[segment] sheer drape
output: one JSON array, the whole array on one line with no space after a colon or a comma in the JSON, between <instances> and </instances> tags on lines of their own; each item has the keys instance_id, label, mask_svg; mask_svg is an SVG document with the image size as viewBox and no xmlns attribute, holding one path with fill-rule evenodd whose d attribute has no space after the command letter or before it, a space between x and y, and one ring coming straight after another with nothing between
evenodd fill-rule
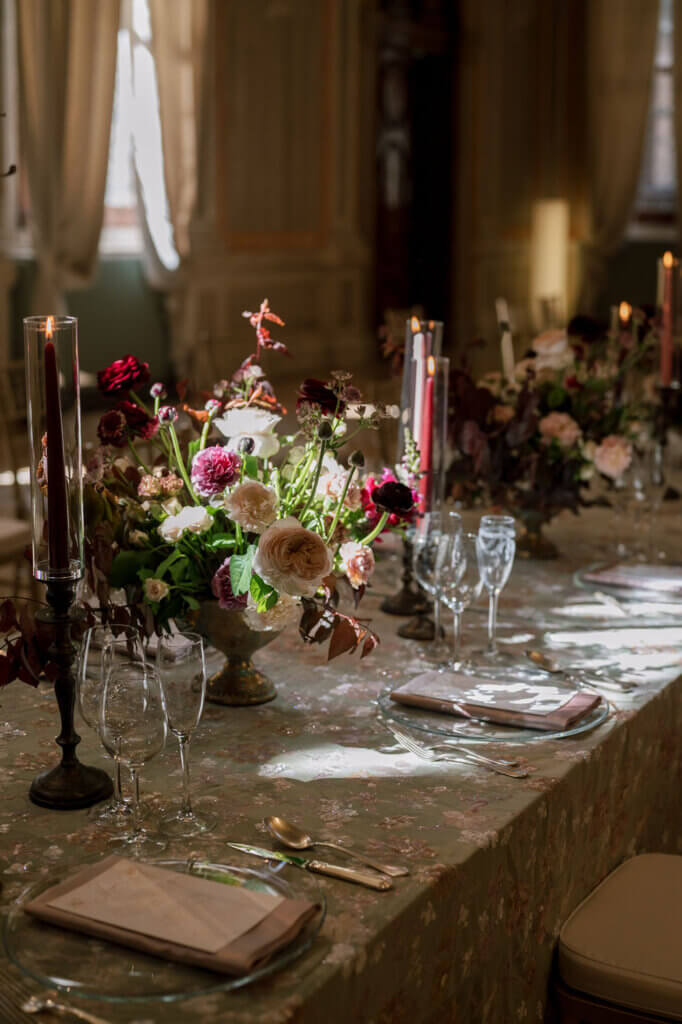
<instances>
[{"instance_id":1,"label":"sheer drape","mask_svg":"<svg viewBox=\"0 0 682 1024\"><path fill-rule=\"evenodd\" d=\"M94 270L103 215L115 75L120 0L17 0L18 56L22 149L28 181L38 276L32 301L34 312L57 312L64 305L63 290L87 283Z\"/></svg>"},{"instance_id":2,"label":"sheer drape","mask_svg":"<svg viewBox=\"0 0 682 1024\"><path fill-rule=\"evenodd\" d=\"M682 0L674 0L673 13L674 28L673 32L674 58L673 78L674 86L674 108L678 202L678 218L680 205L680 190L682 186Z\"/></svg>"},{"instance_id":3,"label":"sheer drape","mask_svg":"<svg viewBox=\"0 0 682 1024\"><path fill-rule=\"evenodd\" d=\"M653 0L591 0L587 6L587 62L588 197L591 226L589 242L584 247L580 307L584 312L592 310L604 280L608 261L623 237L635 197L641 162L649 102L658 17L658 3Z\"/></svg>"}]
</instances>

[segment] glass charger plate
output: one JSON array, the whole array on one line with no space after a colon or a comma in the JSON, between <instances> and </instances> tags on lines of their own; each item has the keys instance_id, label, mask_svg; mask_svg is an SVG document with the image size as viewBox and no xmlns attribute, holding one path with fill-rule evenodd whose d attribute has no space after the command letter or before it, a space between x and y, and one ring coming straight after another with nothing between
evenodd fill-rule
<instances>
[{"instance_id":1,"label":"glass charger plate","mask_svg":"<svg viewBox=\"0 0 682 1024\"><path fill-rule=\"evenodd\" d=\"M670 605L673 612L682 605L682 594L668 591L659 588L631 587L613 583L593 581L585 578L586 573L594 573L614 563L606 561L600 561L579 569L574 575L574 581L576 585L584 590L594 592L601 592L612 596L621 601L629 600L654 604L663 608Z\"/></svg>"},{"instance_id":2,"label":"glass charger plate","mask_svg":"<svg viewBox=\"0 0 682 1024\"><path fill-rule=\"evenodd\" d=\"M224 992L244 987L283 968L309 949L319 932L326 914L326 902L323 892L313 877L299 871L294 886L280 875L281 864L272 870L260 871L238 866L186 860L154 859L145 862L175 871L184 872L289 898L305 898L320 905L319 912L292 942L246 975L230 976L165 960L97 938L60 928L35 919L24 912L23 906L41 892L57 884L78 869L71 866L29 885L9 909L3 924L3 941L8 958L25 974L47 988L67 991L72 996L115 1003L154 1000L173 1002L217 992Z\"/></svg>"},{"instance_id":3,"label":"glass charger plate","mask_svg":"<svg viewBox=\"0 0 682 1024\"><path fill-rule=\"evenodd\" d=\"M607 719L611 709L607 700L602 695L598 705L583 719L571 728L559 731L543 731L488 722L470 720L443 713L430 711L398 703L390 699L390 691L386 691L378 699L379 714L383 717L413 729L434 735L467 740L473 742L504 743L524 743L573 737L594 729Z\"/></svg>"}]
</instances>

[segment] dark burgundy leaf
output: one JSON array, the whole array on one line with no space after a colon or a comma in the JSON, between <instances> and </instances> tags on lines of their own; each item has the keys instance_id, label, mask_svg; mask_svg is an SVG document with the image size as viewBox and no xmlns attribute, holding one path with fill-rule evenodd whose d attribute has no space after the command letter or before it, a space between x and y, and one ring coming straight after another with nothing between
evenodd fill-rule
<instances>
[{"instance_id":1,"label":"dark burgundy leaf","mask_svg":"<svg viewBox=\"0 0 682 1024\"><path fill-rule=\"evenodd\" d=\"M375 649L379 642L378 636L369 630L362 646L361 658L366 657Z\"/></svg>"},{"instance_id":2,"label":"dark burgundy leaf","mask_svg":"<svg viewBox=\"0 0 682 1024\"><path fill-rule=\"evenodd\" d=\"M328 659L329 661L343 653L352 651L356 648L358 641L358 637L355 626L348 619L339 617L336 622L331 638L329 646Z\"/></svg>"}]
</instances>

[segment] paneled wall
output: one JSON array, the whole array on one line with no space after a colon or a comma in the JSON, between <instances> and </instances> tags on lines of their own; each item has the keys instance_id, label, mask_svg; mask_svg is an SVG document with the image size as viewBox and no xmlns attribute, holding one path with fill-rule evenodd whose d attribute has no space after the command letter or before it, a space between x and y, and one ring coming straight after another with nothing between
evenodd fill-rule
<instances>
[{"instance_id":1,"label":"paneled wall","mask_svg":"<svg viewBox=\"0 0 682 1024\"><path fill-rule=\"evenodd\" d=\"M283 336L292 349L293 360L279 362L276 376L300 377L301 373L325 373L341 365L356 369L375 362L376 345L371 332L370 289L374 148L373 139L376 9L374 0L250 0L249 4L222 0L213 9L211 69L214 92L204 150L204 178L193 236L193 255L184 293L179 297L180 315L173 356L180 374L187 368L204 381L228 372L249 349L249 329L240 315L267 295L273 308L288 321Z\"/></svg>"}]
</instances>

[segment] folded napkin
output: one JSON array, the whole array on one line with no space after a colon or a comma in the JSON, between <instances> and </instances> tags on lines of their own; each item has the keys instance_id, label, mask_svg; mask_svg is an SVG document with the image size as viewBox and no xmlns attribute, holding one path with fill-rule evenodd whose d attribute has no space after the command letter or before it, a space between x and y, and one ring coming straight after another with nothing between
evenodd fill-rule
<instances>
[{"instance_id":1,"label":"folded napkin","mask_svg":"<svg viewBox=\"0 0 682 1024\"><path fill-rule=\"evenodd\" d=\"M97 864L88 866L40 895L26 905L26 912L50 923L119 943L162 958L229 974L244 974L263 962L275 951L289 943L315 914L317 906L305 900L292 900L273 894L184 874L111 855Z\"/></svg>"},{"instance_id":2,"label":"folded napkin","mask_svg":"<svg viewBox=\"0 0 682 1024\"><path fill-rule=\"evenodd\" d=\"M607 566L584 573L583 577L586 581L626 588L658 591L670 594L682 595L682 566L676 565L659 565L614 563Z\"/></svg>"},{"instance_id":3,"label":"folded napkin","mask_svg":"<svg viewBox=\"0 0 682 1024\"><path fill-rule=\"evenodd\" d=\"M508 682L452 673L442 673L431 671L420 675L392 692L391 699L402 704L463 717L468 714L476 718L501 724L523 726L533 729L552 731L565 729L577 723L601 701L599 695L576 690L567 691L551 684L539 684L528 682ZM465 713L458 710L457 704Z\"/></svg>"}]
</instances>

